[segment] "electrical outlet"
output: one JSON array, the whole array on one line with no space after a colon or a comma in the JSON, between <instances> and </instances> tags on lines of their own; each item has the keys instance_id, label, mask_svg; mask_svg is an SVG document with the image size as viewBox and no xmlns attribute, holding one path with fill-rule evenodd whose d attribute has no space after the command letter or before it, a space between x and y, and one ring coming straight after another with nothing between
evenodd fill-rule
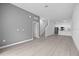
<instances>
[{"instance_id":1,"label":"electrical outlet","mask_svg":"<svg viewBox=\"0 0 79 59\"><path fill-rule=\"evenodd\" d=\"M17 32L21 30L19 29L17 29Z\"/></svg>"}]
</instances>

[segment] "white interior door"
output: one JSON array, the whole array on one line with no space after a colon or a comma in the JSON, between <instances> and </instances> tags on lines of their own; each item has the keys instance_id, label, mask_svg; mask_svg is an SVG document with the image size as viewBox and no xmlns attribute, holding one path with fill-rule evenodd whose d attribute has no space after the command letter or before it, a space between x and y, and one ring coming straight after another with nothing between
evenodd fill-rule
<instances>
[{"instance_id":1,"label":"white interior door","mask_svg":"<svg viewBox=\"0 0 79 59\"><path fill-rule=\"evenodd\" d=\"M37 38L39 38L39 23L35 22L33 24L33 36Z\"/></svg>"}]
</instances>

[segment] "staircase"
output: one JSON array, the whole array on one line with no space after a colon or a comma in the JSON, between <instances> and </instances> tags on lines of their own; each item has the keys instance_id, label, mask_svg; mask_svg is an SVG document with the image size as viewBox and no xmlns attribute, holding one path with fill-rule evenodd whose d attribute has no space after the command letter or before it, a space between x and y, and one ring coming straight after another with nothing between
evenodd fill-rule
<instances>
[{"instance_id":1,"label":"staircase","mask_svg":"<svg viewBox=\"0 0 79 59\"><path fill-rule=\"evenodd\" d=\"M47 28L48 23L47 19L43 18L40 18L40 35L41 35L45 32L46 26Z\"/></svg>"}]
</instances>

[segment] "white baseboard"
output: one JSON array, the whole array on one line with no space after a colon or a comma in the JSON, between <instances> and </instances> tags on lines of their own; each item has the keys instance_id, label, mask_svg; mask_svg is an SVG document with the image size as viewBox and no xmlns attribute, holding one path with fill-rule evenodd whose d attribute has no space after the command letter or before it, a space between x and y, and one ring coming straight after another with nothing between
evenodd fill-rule
<instances>
[{"instance_id":1,"label":"white baseboard","mask_svg":"<svg viewBox=\"0 0 79 59\"><path fill-rule=\"evenodd\" d=\"M33 40L33 39L34 38L30 39L18 42L11 44L0 47L0 49L6 48L12 46L23 43Z\"/></svg>"}]
</instances>

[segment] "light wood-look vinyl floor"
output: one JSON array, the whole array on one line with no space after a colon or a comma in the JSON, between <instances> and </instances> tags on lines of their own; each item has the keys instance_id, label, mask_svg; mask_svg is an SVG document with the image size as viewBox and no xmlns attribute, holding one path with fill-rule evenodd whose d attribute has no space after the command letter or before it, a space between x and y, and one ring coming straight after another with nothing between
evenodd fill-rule
<instances>
[{"instance_id":1,"label":"light wood-look vinyl floor","mask_svg":"<svg viewBox=\"0 0 79 59\"><path fill-rule=\"evenodd\" d=\"M32 41L21 44L14 46L4 49L1 50L0 55L3 56L78 56L79 54L79 53L76 48L74 43L72 37L66 36L52 36L54 35L50 36L44 39L40 38L42 39L35 39Z\"/></svg>"}]
</instances>

